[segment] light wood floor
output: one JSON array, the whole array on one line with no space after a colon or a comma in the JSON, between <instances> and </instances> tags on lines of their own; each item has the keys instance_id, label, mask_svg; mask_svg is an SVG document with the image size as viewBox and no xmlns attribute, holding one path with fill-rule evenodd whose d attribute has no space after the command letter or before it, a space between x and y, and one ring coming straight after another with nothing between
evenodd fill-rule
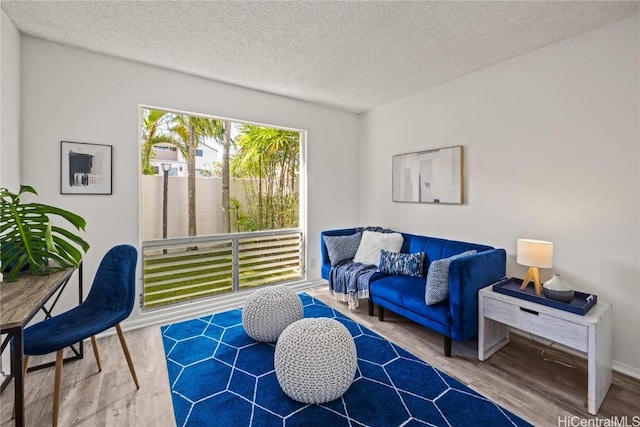
<instances>
[{"instance_id":1,"label":"light wood floor","mask_svg":"<svg viewBox=\"0 0 640 427\"><path fill-rule=\"evenodd\" d=\"M344 303L334 302L324 286L309 293L392 341L537 426L557 426L559 417L593 418L586 410L587 369L585 361L578 359L578 369L571 369L540 359L540 346L527 339L512 335L512 343L483 363L469 357L469 348L454 344L452 358L442 356L442 336L387 311L384 323L367 315L366 303L351 313ZM85 347L85 359L64 365L60 426L116 427L135 426L175 426L160 331L157 326L125 333L141 386L136 392L116 335L110 336L99 340L103 371L98 373L89 342ZM28 374L26 382L27 426L48 426L51 422L53 379L53 368ZM635 416L640 417L640 381L614 372L613 384L597 416L603 418L627 416L630 424ZM13 425L10 418L13 401L13 388L10 384L1 395L0 410L0 427Z\"/></svg>"}]
</instances>

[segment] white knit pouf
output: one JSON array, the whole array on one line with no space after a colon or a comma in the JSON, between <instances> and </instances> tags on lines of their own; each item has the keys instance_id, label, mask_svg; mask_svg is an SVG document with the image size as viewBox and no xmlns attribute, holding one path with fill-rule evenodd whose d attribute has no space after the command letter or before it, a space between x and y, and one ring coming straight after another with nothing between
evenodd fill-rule
<instances>
[{"instance_id":1,"label":"white knit pouf","mask_svg":"<svg viewBox=\"0 0 640 427\"><path fill-rule=\"evenodd\" d=\"M253 340L264 342L276 342L284 329L292 323L303 318L303 307L302 302L296 293L287 288L280 286L264 288L254 292L246 301L242 313L242 320L245 331Z\"/></svg>"},{"instance_id":2,"label":"white knit pouf","mask_svg":"<svg viewBox=\"0 0 640 427\"><path fill-rule=\"evenodd\" d=\"M314 404L324 403L337 399L347 391L353 381L357 366L357 354L355 344L351 334L346 327L335 319L323 318L306 318L293 323L283 331L276 345L274 361L277 380L285 394L294 400L305 403Z\"/></svg>"}]
</instances>

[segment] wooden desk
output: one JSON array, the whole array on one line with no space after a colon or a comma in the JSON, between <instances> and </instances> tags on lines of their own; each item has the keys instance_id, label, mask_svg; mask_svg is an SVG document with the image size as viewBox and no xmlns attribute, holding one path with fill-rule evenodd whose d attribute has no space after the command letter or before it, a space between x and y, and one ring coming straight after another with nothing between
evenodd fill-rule
<instances>
[{"instance_id":1,"label":"wooden desk","mask_svg":"<svg viewBox=\"0 0 640 427\"><path fill-rule=\"evenodd\" d=\"M38 311L43 310L47 318L51 317L51 310L58 300L62 292L75 270L71 268L44 276L22 275L18 281L12 282L3 282L0 286L0 332L8 335L2 343L1 352L6 347L13 337L13 348L11 352L11 375L1 388L4 388L12 377L15 379L14 389L16 410L15 421L15 426L24 426L24 376L23 367L24 353L23 330ZM82 265L79 267L79 302L82 303ZM79 352L75 351L76 355L73 359L82 358L82 343ZM46 303L57 293L56 297L50 307L45 307ZM33 367L36 369L51 365L51 364Z\"/></svg>"}]
</instances>

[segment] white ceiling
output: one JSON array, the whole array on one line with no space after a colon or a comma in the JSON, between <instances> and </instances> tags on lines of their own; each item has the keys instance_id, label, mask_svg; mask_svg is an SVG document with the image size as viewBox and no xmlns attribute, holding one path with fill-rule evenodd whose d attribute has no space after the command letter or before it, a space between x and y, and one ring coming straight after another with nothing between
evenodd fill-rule
<instances>
[{"instance_id":1,"label":"white ceiling","mask_svg":"<svg viewBox=\"0 0 640 427\"><path fill-rule=\"evenodd\" d=\"M89 50L171 69L224 82L318 103L360 113L480 69L637 13L640 9L640 2L594 1L480 1L474 2L440 1L408 2L384 1L290 2L268 1L247 2L241 1L2 1L2 8L22 33Z\"/></svg>"}]
</instances>

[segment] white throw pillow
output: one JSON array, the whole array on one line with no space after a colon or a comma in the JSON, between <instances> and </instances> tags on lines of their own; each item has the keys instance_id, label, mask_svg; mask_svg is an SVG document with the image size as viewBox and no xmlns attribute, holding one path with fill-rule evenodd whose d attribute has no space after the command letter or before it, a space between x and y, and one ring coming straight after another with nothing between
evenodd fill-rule
<instances>
[{"instance_id":1,"label":"white throw pillow","mask_svg":"<svg viewBox=\"0 0 640 427\"><path fill-rule=\"evenodd\" d=\"M399 233L384 233L368 231L364 231L362 237L359 247L353 259L354 262L370 265L374 265L379 266L381 251L384 250L391 252L398 252L401 250L403 242L403 236Z\"/></svg>"}]
</instances>

